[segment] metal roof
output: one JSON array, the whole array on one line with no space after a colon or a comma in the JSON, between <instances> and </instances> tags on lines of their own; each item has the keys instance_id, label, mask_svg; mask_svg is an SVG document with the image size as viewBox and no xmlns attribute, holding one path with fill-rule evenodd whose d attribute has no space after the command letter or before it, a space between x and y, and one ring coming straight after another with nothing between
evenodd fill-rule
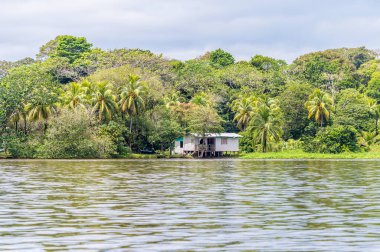
<instances>
[{"instance_id":1,"label":"metal roof","mask_svg":"<svg viewBox=\"0 0 380 252\"><path fill-rule=\"evenodd\" d=\"M205 135L204 135L197 133L190 133L190 135L197 137L213 137L230 138L238 138L242 137L241 135L234 133L205 133Z\"/></svg>"}]
</instances>

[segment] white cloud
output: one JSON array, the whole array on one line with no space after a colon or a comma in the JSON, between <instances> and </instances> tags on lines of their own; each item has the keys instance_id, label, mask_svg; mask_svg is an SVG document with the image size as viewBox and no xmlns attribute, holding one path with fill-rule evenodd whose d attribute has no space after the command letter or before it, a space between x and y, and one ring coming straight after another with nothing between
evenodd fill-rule
<instances>
[{"instance_id":1,"label":"white cloud","mask_svg":"<svg viewBox=\"0 0 380 252\"><path fill-rule=\"evenodd\" d=\"M0 59L14 60L28 56L34 56L38 51L39 47L59 34L70 34L85 37L96 46L105 49L124 47L149 49L155 52L161 52L168 57L186 59L195 57L205 52L219 47L231 52L238 59L248 59L255 54L261 54L291 60L308 51L339 47L364 46L371 48L378 48L380 39L380 19L377 12L380 8L380 2L373 0L320 1L306 0L230 0L109 0L1 0L0 5Z\"/></svg>"}]
</instances>

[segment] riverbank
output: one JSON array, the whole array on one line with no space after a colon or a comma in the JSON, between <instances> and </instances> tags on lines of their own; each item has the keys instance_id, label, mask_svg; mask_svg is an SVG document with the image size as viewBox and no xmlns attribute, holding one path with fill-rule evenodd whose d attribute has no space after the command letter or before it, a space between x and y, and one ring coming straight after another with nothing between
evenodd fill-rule
<instances>
[{"instance_id":1,"label":"riverbank","mask_svg":"<svg viewBox=\"0 0 380 252\"><path fill-rule=\"evenodd\" d=\"M305 152L301 150L290 150L278 152L271 152L263 153L259 152L251 153L244 153L239 156L231 156L231 158L246 159L380 159L380 147L369 152L348 152L336 154L315 153L311 153ZM121 159L160 159L194 159L190 156L172 155L172 156L160 154L144 154L132 153L119 158L109 158L109 160L116 159L114 160ZM15 159L8 155L3 154L5 153L0 153L0 159ZM228 158L226 155L224 158ZM214 159L220 159L219 157Z\"/></svg>"},{"instance_id":2,"label":"riverbank","mask_svg":"<svg viewBox=\"0 0 380 252\"><path fill-rule=\"evenodd\" d=\"M301 150L290 150L286 151L277 152L259 153L252 153L242 154L241 157L243 159L380 159L380 151L376 150L368 152L346 152L337 154L317 153L308 153Z\"/></svg>"}]
</instances>

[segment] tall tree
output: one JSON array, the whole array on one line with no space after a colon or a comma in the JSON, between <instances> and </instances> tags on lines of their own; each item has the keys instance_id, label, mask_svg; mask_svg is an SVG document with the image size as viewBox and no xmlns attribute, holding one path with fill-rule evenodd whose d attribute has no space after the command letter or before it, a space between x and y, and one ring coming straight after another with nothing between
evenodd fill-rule
<instances>
[{"instance_id":1,"label":"tall tree","mask_svg":"<svg viewBox=\"0 0 380 252\"><path fill-rule=\"evenodd\" d=\"M235 60L231 54L219 48L219 49L216 50L211 52L210 55L210 61L213 66L218 67L226 67L226 66L234 64Z\"/></svg>"},{"instance_id":2,"label":"tall tree","mask_svg":"<svg viewBox=\"0 0 380 252\"><path fill-rule=\"evenodd\" d=\"M242 130L244 131L246 128L253 115L254 105L254 101L253 97L241 97L239 98L233 102L232 108L235 113L236 113L234 119L237 123L237 127Z\"/></svg>"},{"instance_id":3,"label":"tall tree","mask_svg":"<svg viewBox=\"0 0 380 252\"><path fill-rule=\"evenodd\" d=\"M113 93L110 85L106 82L100 82L96 84L95 88L95 92L92 99L93 103L93 111L97 114L100 121L107 121L111 120L112 116L117 112L117 108L116 97Z\"/></svg>"},{"instance_id":4,"label":"tall tree","mask_svg":"<svg viewBox=\"0 0 380 252\"><path fill-rule=\"evenodd\" d=\"M81 56L82 53L88 52L91 50L92 44L87 42L86 38L82 37L77 37L69 35L61 35L50 41L46 44L41 47L38 55L36 56L40 59L44 60L50 57L54 58L55 57L61 57L69 59L69 62L72 63Z\"/></svg>"},{"instance_id":5,"label":"tall tree","mask_svg":"<svg viewBox=\"0 0 380 252\"><path fill-rule=\"evenodd\" d=\"M80 83L72 82L66 86L66 89L61 98L61 103L69 108L73 110L74 109L79 106L84 108L85 96L82 87Z\"/></svg>"},{"instance_id":6,"label":"tall tree","mask_svg":"<svg viewBox=\"0 0 380 252\"><path fill-rule=\"evenodd\" d=\"M262 152L267 152L268 148L268 143L272 140L276 142L279 141L283 132L282 127L281 113L279 108L277 105L275 100L271 99L267 102L258 100L251 120L248 129L252 132L255 143L260 143L262 146Z\"/></svg>"},{"instance_id":7,"label":"tall tree","mask_svg":"<svg viewBox=\"0 0 380 252\"><path fill-rule=\"evenodd\" d=\"M306 107L309 113L308 116L309 119L313 117L314 116L316 122L322 127L324 123L328 121L330 117L331 112L333 109L333 105L332 107L333 102L331 97L328 93L324 92L319 89L315 89L312 95L310 95L309 99L305 104Z\"/></svg>"},{"instance_id":8,"label":"tall tree","mask_svg":"<svg viewBox=\"0 0 380 252\"><path fill-rule=\"evenodd\" d=\"M127 112L130 118L130 134L132 131L133 121L133 117L137 115L144 109L145 105L143 97L145 91L145 87L143 83L139 81L140 77L136 75L129 75L129 78L127 84L121 88L120 98L119 102L122 113Z\"/></svg>"},{"instance_id":9,"label":"tall tree","mask_svg":"<svg viewBox=\"0 0 380 252\"><path fill-rule=\"evenodd\" d=\"M367 98L366 100L370 111L374 117L375 119L375 131L376 137L378 134L378 125L380 113L380 106L375 99Z\"/></svg>"}]
</instances>

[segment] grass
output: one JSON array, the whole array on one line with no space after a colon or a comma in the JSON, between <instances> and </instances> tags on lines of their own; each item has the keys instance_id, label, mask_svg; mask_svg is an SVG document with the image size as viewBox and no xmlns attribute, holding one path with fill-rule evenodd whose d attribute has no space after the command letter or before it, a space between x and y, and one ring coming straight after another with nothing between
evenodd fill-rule
<instances>
[{"instance_id":1,"label":"grass","mask_svg":"<svg viewBox=\"0 0 380 252\"><path fill-rule=\"evenodd\" d=\"M151 159L168 158L185 158L185 157L181 155L177 155L173 154L170 156L171 155L164 153L166 154L144 154L132 153L124 156L123 158L130 159Z\"/></svg>"},{"instance_id":2,"label":"grass","mask_svg":"<svg viewBox=\"0 0 380 252\"><path fill-rule=\"evenodd\" d=\"M348 152L336 154L314 153L308 153L301 150L288 150L280 152L256 153L252 153L242 154L240 158L247 159L380 159L380 149L376 148L368 152Z\"/></svg>"}]
</instances>

